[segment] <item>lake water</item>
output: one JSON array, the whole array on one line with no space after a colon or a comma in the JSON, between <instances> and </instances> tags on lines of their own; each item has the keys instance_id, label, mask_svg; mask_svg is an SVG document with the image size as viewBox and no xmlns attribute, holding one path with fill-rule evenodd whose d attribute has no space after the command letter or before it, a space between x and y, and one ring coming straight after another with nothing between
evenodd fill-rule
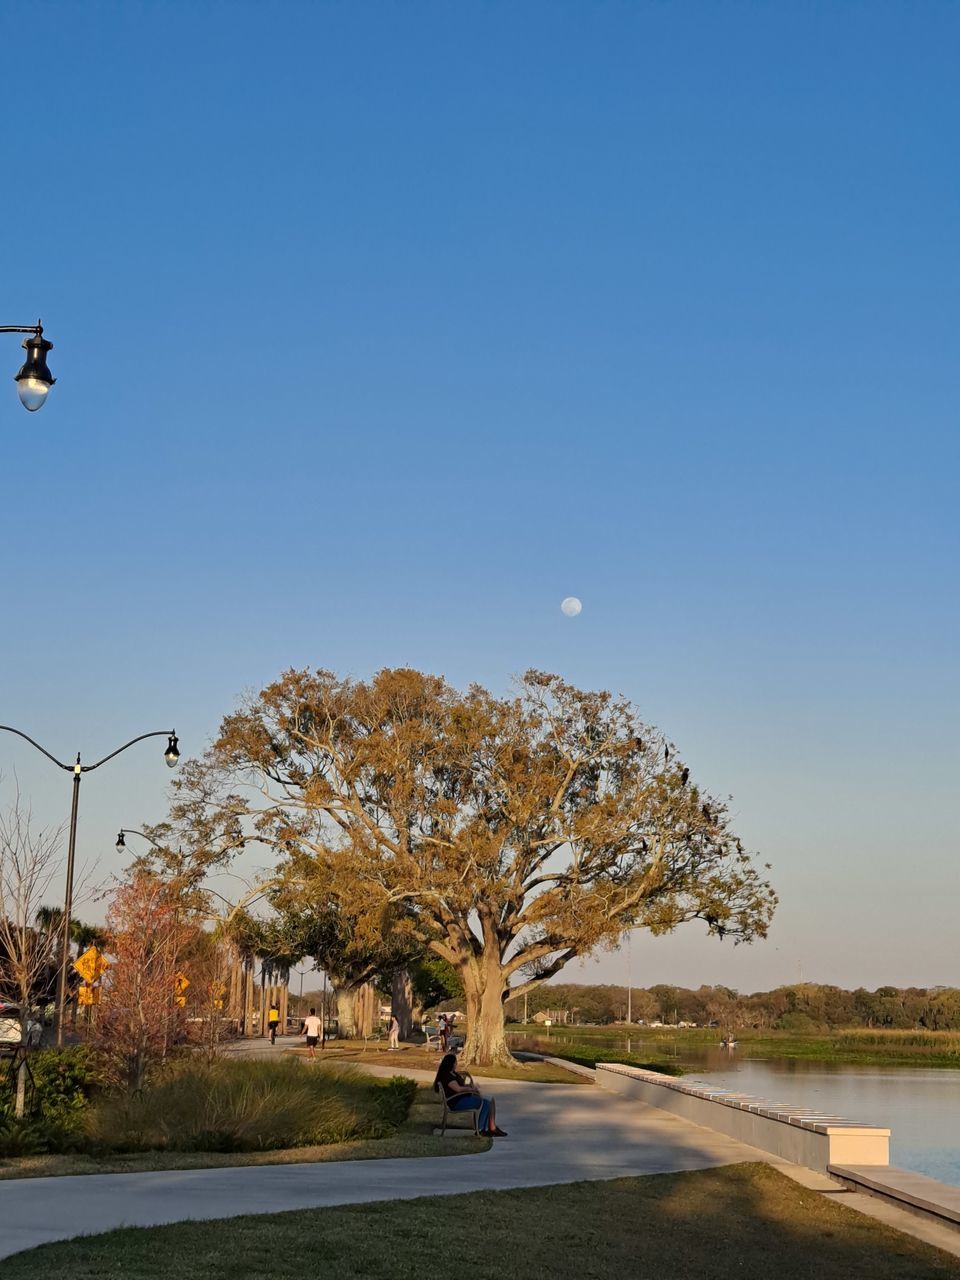
<instances>
[{"instance_id":1,"label":"lake water","mask_svg":"<svg viewBox=\"0 0 960 1280\"><path fill-rule=\"evenodd\" d=\"M928 1175L946 1183L960 1185L960 1070L842 1065L783 1059L739 1059L736 1051L729 1052L720 1048L685 1047L680 1041L676 1060L685 1068L685 1079L716 1085L777 1102L816 1108L848 1119L891 1129L891 1164ZM642 1054L651 1051L652 1046L633 1036L629 1042L624 1038L617 1047ZM557 1044L566 1037L553 1033ZM517 1036L516 1047L522 1047L522 1038Z\"/></svg>"},{"instance_id":2,"label":"lake water","mask_svg":"<svg viewBox=\"0 0 960 1280\"><path fill-rule=\"evenodd\" d=\"M774 1101L817 1108L853 1120L891 1129L890 1164L922 1173L944 1182L960 1186L960 1071L943 1069L862 1067L779 1060L746 1059L708 1071L691 1068L685 1078L730 1088Z\"/></svg>"}]
</instances>

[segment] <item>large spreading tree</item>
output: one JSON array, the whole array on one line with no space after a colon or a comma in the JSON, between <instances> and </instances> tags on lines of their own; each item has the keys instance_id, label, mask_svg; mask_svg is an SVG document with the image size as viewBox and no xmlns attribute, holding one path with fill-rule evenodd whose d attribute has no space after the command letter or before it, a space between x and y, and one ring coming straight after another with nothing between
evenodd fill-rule
<instances>
[{"instance_id":1,"label":"large spreading tree","mask_svg":"<svg viewBox=\"0 0 960 1280\"><path fill-rule=\"evenodd\" d=\"M291 894L300 894L304 907L335 898L350 905L355 917L406 933L454 967L463 985L468 1019L464 1060L487 1065L509 1057L503 1034L503 1004L558 973L569 960L615 944L629 928L664 933L697 918L714 934L744 941L765 935L776 899L759 866L730 829L726 805L696 785L664 735L642 722L634 706L605 692L583 692L553 675L528 671L511 697L498 697L475 685L461 693L437 677L406 669L385 669L366 682L323 671L290 670L226 718L208 754L185 769L173 817L217 855L254 839L275 847Z\"/></svg>"}]
</instances>

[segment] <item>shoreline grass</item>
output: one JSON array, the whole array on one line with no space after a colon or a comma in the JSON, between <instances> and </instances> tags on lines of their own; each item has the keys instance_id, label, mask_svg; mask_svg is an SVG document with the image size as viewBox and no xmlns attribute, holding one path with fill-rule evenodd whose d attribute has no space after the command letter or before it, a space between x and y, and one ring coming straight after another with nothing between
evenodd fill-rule
<instances>
[{"instance_id":1,"label":"shoreline grass","mask_svg":"<svg viewBox=\"0 0 960 1280\"><path fill-rule=\"evenodd\" d=\"M606 1050L599 1046L592 1046L587 1043L575 1043L556 1047L547 1045L543 1042L537 1042L537 1046L532 1052L541 1053L585 1067L594 1068L600 1063L607 1063L630 1066L678 1077L685 1074L685 1068L671 1059L651 1059L648 1055L644 1055L618 1051L614 1049ZM515 1052L523 1053L525 1051L516 1045Z\"/></svg>"},{"instance_id":2,"label":"shoreline grass","mask_svg":"<svg viewBox=\"0 0 960 1280\"><path fill-rule=\"evenodd\" d=\"M783 1058L827 1064L902 1067L923 1067L960 1070L960 1033L874 1029L855 1029L805 1033L772 1030L747 1029L735 1032L739 1058ZM683 1066L684 1048L698 1051L720 1047L721 1032L715 1028L584 1027L576 1026L553 1028L548 1035L540 1026L508 1027L508 1038L518 1051L537 1044L536 1051L562 1056L564 1050L563 1039L573 1040L571 1059L583 1044L605 1061L643 1059L649 1062L669 1051L671 1061ZM636 1051L628 1055L613 1048L614 1043L629 1038ZM609 1053L601 1047L605 1043L611 1046Z\"/></svg>"},{"instance_id":3,"label":"shoreline grass","mask_svg":"<svg viewBox=\"0 0 960 1280\"><path fill-rule=\"evenodd\" d=\"M433 1268L430 1259L440 1257L460 1280L541 1280L604 1280L617 1275L659 1280L730 1280L771 1276L788 1280L960 1280L960 1260L800 1186L765 1164L745 1164L685 1173L353 1205L117 1231L39 1247L2 1260L4 1280L37 1280L61 1273L82 1280L121 1275L126 1280L156 1280L171 1273L181 1280L298 1280L305 1274L339 1280L414 1280Z\"/></svg>"}]
</instances>

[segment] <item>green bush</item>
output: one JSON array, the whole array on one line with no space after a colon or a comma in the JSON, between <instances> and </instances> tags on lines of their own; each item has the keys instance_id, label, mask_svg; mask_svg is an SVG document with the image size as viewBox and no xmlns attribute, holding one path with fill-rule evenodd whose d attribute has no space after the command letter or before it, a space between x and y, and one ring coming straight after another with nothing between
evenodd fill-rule
<instances>
[{"instance_id":1,"label":"green bush","mask_svg":"<svg viewBox=\"0 0 960 1280\"><path fill-rule=\"evenodd\" d=\"M95 1067L93 1055L87 1046L80 1045L61 1050L43 1050L30 1059L36 1085L36 1103L39 1113L43 1118L68 1128L75 1128L80 1124L91 1099L101 1089L101 1082Z\"/></svg>"},{"instance_id":2,"label":"green bush","mask_svg":"<svg viewBox=\"0 0 960 1280\"><path fill-rule=\"evenodd\" d=\"M405 1118L417 1088L412 1081L397 1079L381 1081L353 1070L317 1070L295 1060L266 1061L233 1059L203 1063L184 1061L139 1096L101 1096L89 1110L86 1128L92 1143L98 1150L133 1151L154 1149L231 1152L276 1149L384 1136Z\"/></svg>"},{"instance_id":3,"label":"green bush","mask_svg":"<svg viewBox=\"0 0 960 1280\"><path fill-rule=\"evenodd\" d=\"M46 1143L42 1125L26 1118L18 1120L9 1115L0 1118L0 1157L6 1158L42 1154L46 1153L49 1149Z\"/></svg>"},{"instance_id":4,"label":"green bush","mask_svg":"<svg viewBox=\"0 0 960 1280\"><path fill-rule=\"evenodd\" d=\"M85 1139L74 1129L41 1118L29 1117L18 1119L9 1114L0 1116L0 1158L14 1158L26 1156L77 1151L85 1147Z\"/></svg>"},{"instance_id":5,"label":"green bush","mask_svg":"<svg viewBox=\"0 0 960 1280\"><path fill-rule=\"evenodd\" d=\"M62 1049L46 1049L31 1054L28 1060L35 1084L32 1106L33 1116L47 1122L53 1131L62 1129L77 1133L82 1130L84 1116L91 1098L100 1087L92 1055L86 1046L80 1045ZM0 1114L12 1114L15 1098L15 1081L4 1072L0 1072Z\"/></svg>"}]
</instances>

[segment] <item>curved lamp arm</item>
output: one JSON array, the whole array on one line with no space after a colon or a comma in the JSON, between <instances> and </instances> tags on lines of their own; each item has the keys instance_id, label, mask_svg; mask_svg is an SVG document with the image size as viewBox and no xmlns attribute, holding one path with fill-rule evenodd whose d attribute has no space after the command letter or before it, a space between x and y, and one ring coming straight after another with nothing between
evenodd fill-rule
<instances>
[{"instance_id":1,"label":"curved lamp arm","mask_svg":"<svg viewBox=\"0 0 960 1280\"><path fill-rule=\"evenodd\" d=\"M0 725L0 731L10 732L26 741L58 767L73 774L72 798L67 855L65 899L63 917L63 933L57 991L57 1045L62 1047L64 1035L64 1016L67 1000L67 972L69 961L69 926L71 917L78 806L81 775L97 768L138 742L154 736L168 736L168 746L164 758L169 767L174 767L178 762L180 754L175 731L155 731L137 736L91 765L82 765L79 751L72 766L61 761L26 733L12 726Z\"/></svg>"},{"instance_id":2,"label":"curved lamp arm","mask_svg":"<svg viewBox=\"0 0 960 1280\"><path fill-rule=\"evenodd\" d=\"M165 736L176 741L176 731L153 731L134 738L93 764L89 765L81 765L79 753L75 764L67 764L59 760L37 742L24 732L11 726L0 725L0 730L10 732L26 740L51 761L63 770L74 773L84 773L94 770L140 741L155 736Z\"/></svg>"},{"instance_id":3,"label":"curved lamp arm","mask_svg":"<svg viewBox=\"0 0 960 1280\"><path fill-rule=\"evenodd\" d=\"M125 847L125 842L120 841L120 837L129 834L134 834L146 840L156 848L161 850L165 847L144 832L137 829L133 829L121 828L118 833L117 846L119 848Z\"/></svg>"},{"instance_id":4,"label":"curved lamp arm","mask_svg":"<svg viewBox=\"0 0 960 1280\"><path fill-rule=\"evenodd\" d=\"M62 769L69 772L75 772L75 766L61 762L43 747L28 735L22 731L13 727L4 725L0 725L0 730L10 732L26 740L45 756Z\"/></svg>"},{"instance_id":5,"label":"curved lamp arm","mask_svg":"<svg viewBox=\"0 0 960 1280\"><path fill-rule=\"evenodd\" d=\"M81 772L92 771L140 741L156 736L166 736L175 740L177 736L175 730L153 731L134 738L93 764L81 767Z\"/></svg>"},{"instance_id":6,"label":"curved lamp arm","mask_svg":"<svg viewBox=\"0 0 960 1280\"><path fill-rule=\"evenodd\" d=\"M212 895L230 909L228 914L222 918L222 923L229 923L239 911L257 901L280 882L274 876L251 888L247 886L247 892L236 904L218 892L208 887L202 888L201 892ZM119 837L129 834L134 834L144 839L156 848L161 850L165 847L141 830L136 829L121 828L118 834L117 849L126 847Z\"/></svg>"}]
</instances>

